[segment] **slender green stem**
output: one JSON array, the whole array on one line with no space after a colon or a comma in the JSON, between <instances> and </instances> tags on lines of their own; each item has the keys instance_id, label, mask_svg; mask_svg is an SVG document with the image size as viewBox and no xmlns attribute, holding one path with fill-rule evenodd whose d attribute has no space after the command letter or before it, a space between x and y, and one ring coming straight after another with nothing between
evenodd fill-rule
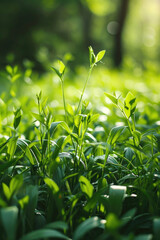
<instances>
[{"instance_id":1,"label":"slender green stem","mask_svg":"<svg viewBox=\"0 0 160 240\"><path fill-rule=\"evenodd\" d=\"M127 117L127 123L131 134L133 137L133 133L131 125L129 119Z\"/></svg>"},{"instance_id":2,"label":"slender green stem","mask_svg":"<svg viewBox=\"0 0 160 240\"><path fill-rule=\"evenodd\" d=\"M48 133L48 141L47 139L48 143L48 154L47 152L48 158L49 158L51 150L50 145L50 133L49 128L47 129Z\"/></svg>"},{"instance_id":3,"label":"slender green stem","mask_svg":"<svg viewBox=\"0 0 160 240\"><path fill-rule=\"evenodd\" d=\"M130 164L133 168L134 170L135 167L133 163L128 159L122 155L118 153L115 151L113 151L113 153L127 162L128 162L127 168L128 168ZM122 161L121 164L122 166Z\"/></svg>"},{"instance_id":4,"label":"slender green stem","mask_svg":"<svg viewBox=\"0 0 160 240\"><path fill-rule=\"evenodd\" d=\"M42 149L43 141L42 127L42 123L40 121L40 139L41 149ZM40 100L38 97L38 107L39 115L41 115L41 108L40 104ZM43 151L42 151L41 156L41 164L43 161Z\"/></svg>"},{"instance_id":5,"label":"slender green stem","mask_svg":"<svg viewBox=\"0 0 160 240\"><path fill-rule=\"evenodd\" d=\"M88 75L85 82L81 95L78 106L76 113L76 114L79 113L82 102L82 100L84 93L85 90L88 82L90 78L92 70L94 66L95 65L92 65L89 70Z\"/></svg>"},{"instance_id":6,"label":"slender green stem","mask_svg":"<svg viewBox=\"0 0 160 240\"><path fill-rule=\"evenodd\" d=\"M107 144L106 147L105 157L102 171L102 175L104 178L104 172L105 174L104 169L105 171L105 166L107 162L108 157L111 151L110 145L107 143L105 144Z\"/></svg>"},{"instance_id":7,"label":"slender green stem","mask_svg":"<svg viewBox=\"0 0 160 240\"><path fill-rule=\"evenodd\" d=\"M61 79L62 95L63 97L63 102L65 113L65 119L67 122L67 115L66 104L65 99L64 88L63 79Z\"/></svg>"},{"instance_id":8,"label":"slender green stem","mask_svg":"<svg viewBox=\"0 0 160 240\"><path fill-rule=\"evenodd\" d=\"M136 130L135 123L135 114L133 114L132 119L133 126L133 130Z\"/></svg>"}]
</instances>

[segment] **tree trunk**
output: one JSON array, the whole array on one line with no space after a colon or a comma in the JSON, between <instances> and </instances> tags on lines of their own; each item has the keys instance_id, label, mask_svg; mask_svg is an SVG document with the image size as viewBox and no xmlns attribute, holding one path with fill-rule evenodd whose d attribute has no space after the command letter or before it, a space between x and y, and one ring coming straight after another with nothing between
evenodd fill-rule
<instances>
[{"instance_id":1,"label":"tree trunk","mask_svg":"<svg viewBox=\"0 0 160 240\"><path fill-rule=\"evenodd\" d=\"M129 6L129 0L121 0L120 9L119 8L118 18L119 28L116 36L115 37L114 54L113 58L114 62L114 64L116 67L120 67L121 63L122 63L123 55L122 37L124 27L127 15Z\"/></svg>"},{"instance_id":2,"label":"tree trunk","mask_svg":"<svg viewBox=\"0 0 160 240\"><path fill-rule=\"evenodd\" d=\"M83 40L83 47L84 45L85 49L88 49L89 46L92 45L91 32L92 17L92 13L91 12L88 8L88 7L81 3L83 2L79 1L79 9L82 22L82 26Z\"/></svg>"}]
</instances>

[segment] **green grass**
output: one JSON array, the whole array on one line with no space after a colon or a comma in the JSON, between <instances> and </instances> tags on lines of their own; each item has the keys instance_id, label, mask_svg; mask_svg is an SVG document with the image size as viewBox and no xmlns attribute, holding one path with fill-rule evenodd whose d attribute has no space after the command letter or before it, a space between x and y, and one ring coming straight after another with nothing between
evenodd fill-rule
<instances>
[{"instance_id":1,"label":"green grass","mask_svg":"<svg viewBox=\"0 0 160 240\"><path fill-rule=\"evenodd\" d=\"M159 125L160 101L158 90L159 83L157 75L152 72L143 72L139 69L133 72L110 71L99 67L95 68L96 64L103 58L104 50L96 55L90 47L90 67L88 72L82 67L78 69L73 80L73 74L69 72L63 63L59 62L59 67L53 68L58 76L51 72L44 75L37 81L32 82L31 77L38 78L29 69L22 73L16 68L6 67L7 73L1 73L2 81L8 78L8 83L3 87L8 92L2 92L0 101L0 231L2 240L63 239L117 239L125 239L130 240L135 239L158 239L160 226L160 189L159 185L160 177L160 129Z\"/></svg>"}]
</instances>

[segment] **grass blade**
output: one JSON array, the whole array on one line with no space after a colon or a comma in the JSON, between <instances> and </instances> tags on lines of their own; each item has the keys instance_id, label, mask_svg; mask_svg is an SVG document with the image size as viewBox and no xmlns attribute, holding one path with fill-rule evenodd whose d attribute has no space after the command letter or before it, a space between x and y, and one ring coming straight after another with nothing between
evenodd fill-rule
<instances>
[{"instance_id":1,"label":"grass blade","mask_svg":"<svg viewBox=\"0 0 160 240\"><path fill-rule=\"evenodd\" d=\"M21 238L19 239L22 240L36 240L49 238L53 237L51 238L57 238L69 240L69 238L63 234L55 230L45 229L40 229L42 230L37 230L27 234Z\"/></svg>"},{"instance_id":2,"label":"grass blade","mask_svg":"<svg viewBox=\"0 0 160 240\"><path fill-rule=\"evenodd\" d=\"M110 207L110 211L118 216L121 214L122 207L124 196L125 198L126 190L127 190L126 186L122 186L114 185L112 186L110 186L109 195L109 201Z\"/></svg>"},{"instance_id":3,"label":"grass blade","mask_svg":"<svg viewBox=\"0 0 160 240\"><path fill-rule=\"evenodd\" d=\"M18 208L15 206L10 207L2 208L0 214L1 212L1 220L6 233L7 239L8 240L16 240L17 221L18 217Z\"/></svg>"},{"instance_id":4,"label":"grass blade","mask_svg":"<svg viewBox=\"0 0 160 240\"><path fill-rule=\"evenodd\" d=\"M92 217L88 219L80 224L76 230L74 234L73 239L74 240L85 239L83 238L85 234L95 228L104 228L105 223L106 221L101 219L97 217Z\"/></svg>"}]
</instances>

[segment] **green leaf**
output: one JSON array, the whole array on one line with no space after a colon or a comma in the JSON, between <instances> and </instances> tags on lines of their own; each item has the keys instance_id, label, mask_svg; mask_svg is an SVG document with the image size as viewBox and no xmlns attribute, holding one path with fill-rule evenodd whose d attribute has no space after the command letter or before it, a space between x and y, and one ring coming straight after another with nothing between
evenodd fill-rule
<instances>
[{"instance_id":1,"label":"green leaf","mask_svg":"<svg viewBox=\"0 0 160 240\"><path fill-rule=\"evenodd\" d=\"M106 194L107 190L106 191L106 187L102 187L102 188L93 194L92 198L90 198L87 202L87 203L84 208L85 211L90 212L88 211L93 211L93 209L98 205L96 204L100 203L102 194Z\"/></svg>"},{"instance_id":2,"label":"green leaf","mask_svg":"<svg viewBox=\"0 0 160 240\"><path fill-rule=\"evenodd\" d=\"M124 128L119 137L118 138L118 142L123 142L129 139L130 136L131 138L131 134L128 127L124 126Z\"/></svg>"},{"instance_id":3,"label":"green leaf","mask_svg":"<svg viewBox=\"0 0 160 240\"><path fill-rule=\"evenodd\" d=\"M66 158L73 159L73 158L72 154L71 154L67 152L61 152L63 153L59 153L59 157L64 158Z\"/></svg>"},{"instance_id":4,"label":"green leaf","mask_svg":"<svg viewBox=\"0 0 160 240\"><path fill-rule=\"evenodd\" d=\"M36 95L38 102L39 103L42 98L42 91L40 91L38 95L37 93Z\"/></svg>"},{"instance_id":5,"label":"green leaf","mask_svg":"<svg viewBox=\"0 0 160 240\"><path fill-rule=\"evenodd\" d=\"M17 141L18 137L13 137L9 139L8 143L8 147L7 152L10 156L10 161L14 155L15 152L17 147Z\"/></svg>"},{"instance_id":6,"label":"green leaf","mask_svg":"<svg viewBox=\"0 0 160 240\"><path fill-rule=\"evenodd\" d=\"M129 174L128 174L118 180L118 184L119 182L120 184L125 182L127 180L134 179L138 178L138 175L134 175L133 173Z\"/></svg>"},{"instance_id":7,"label":"green leaf","mask_svg":"<svg viewBox=\"0 0 160 240\"><path fill-rule=\"evenodd\" d=\"M45 228L54 229L59 229L65 231L68 229L68 224L65 222L61 221L58 221L50 223L46 225L45 224Z\"/></svg>"},{"instance_id":8,"label":"green leaf","mask_svg":"<svg viewBox=\"0 0 160 240\"><path fill-rule=\"evenodd\" d=\"M119 126L117 127L113 127L110 132L108 137L107 142L108 144L113 145L118 139L123 131L125 127L123 126Z\"/></svg>"},{"instance_id":9,"label":"green leaf","mask_svg":"<svg viewBox=\"0 0 160 240\"><path fill-rule=\"evenodd\" d=\"M28 78L30 77L32 73L32 69L27 69L25 72L25 77L29 77Z\"/></svg>"},{"instance_id":10,"label":"green leaf","mask_svg":"<svg viewBox=\"0 0 160 240\"><path fill-rule=\"evenodd\" d=\"M21 187L23 184L23 176L21 175L17 175L13 177L10 182L10 191L12 195L16 193Z\"/></svg>"},{"instance_id":11,"label":"green leaf","mask_svg":"<svg viewBox=\"0 0 160 240\"><path fill-rule=\"evenodd\" d=\"M62 82L62 78L64 74L66 66L65 68L65 66L63 62L59 60L57 61L59 62L57 62L59 66L59 68L58 69L54 67L51 68L56 72L56 73Z\"/></svg>"},{"instance_id":12,"label":"green leaf","mask_svg":"<svg viewBox=\"0 0 160 240\"><path fill-rule=\"evenodd\" d=\"M79 124L80 124L81 116L80 115L76 115L74 118L74 123L77 128L78 128Z\"/></svg>"},{"instance_id":13,"label":"green leaf","mask_svg":"<svg viewBox=\"0 0 160 240\"><path fill-rule=\"evenodd\" d=\"M26 150L25 152L27 157L32 165L34 165L35 164L31 151L29 147L27 145Z\"/></svg>"},{"instance_id":14,"label":"green leaf","mask_svg":"<svg viewBox=\"0 0 160 240\"><path fill-rule=\"evenodd\" d=\"M53 158L55 160L57 158L60 151L62 147L64 141L66 137L65 136L61 136L56 142L56 143L53 148L52 160Z\"/></svg>"},{"instance_id":15,"label":"green leaf","mask_svg":"<svg viewBox=\"0 0 160 240\"><path fill-rule=\"evenodd\" d=\"M40 122L44 124L44 119L43 115L42 115L35 113L32 112L33 117Z\"/></svg>"},{"instance_id":16,"label":"green leaf","mask_svg":"<svg viewBox=\"0 0 160 240\"><path fill-rule=\"evenodd\" d=\"M95 65L96 59L96 58L93 50L91 46L89 48L89 57L90 63L90 67L93 67L94 63Z\"/></svg>"},{"instance_id":17,"label":"green leaf","mask_svg":"<svg viewBox=\"0 0 160 240\"><path fill-rule=\"evenodd\" d=\"M2 164L0 164L0 173L4 172L6 170L11 166L12 166L16 163L17 159L14 159L12 160Z\"/></svg>"},{"instance_id":18,"label":"green leaf","mask_svg":"<svg viewBox=\"0 0 160 240\"><path fill-rule=\"evenodd\" d=\"M13 71L14 74L16 74L18 70L18 66L16 66L18 65L14 66Z\"/></svg>"},{"instance_id":19,"label":"green leaf","mask_svg":"<svg viewBox=\"0 0 160 240\"><path fill-rule=\"evenodd\" d=\"M18 201L20 205L20 206L23 210L28 203L29 201L29 197L27 194L26 196Z\"/></svg>"},{"instance_id":20,"label":"green leaf","mask_svg":"<svg viewBox=\"0 0 160 240\"><path fill-rule=\"evenodd\" d=\"M118 105L118 99L113 95L108 93L104 93L111 101L113 103L116 105Z\"/></svg>"},{"instance_id":21,"label":"green leaf","mask_svg":"<svg viewBox=\"0 0 160 240\"><path fill-rule=\"evenodd\" d=\"M135 235L134 240L152 240L153 239L152 234L143 234L141 235L136 236ZM159 239L159 238L158 237L158 239Z\"/></svg>"},{"instance_id":22,"label":"green leaf","mask_svg":"<svg viewBox=\"0 0 160 240\"><path fill-rule=\"evenodd\" d=\"M134 95L130 92L129 91L125 99L124 104L124 111L127 118L128 118L135 112L136 106L136 99Z\"/></svg>"},{"instance_id":23,"label":"green leaf","mask_svg":"<svg viewBox=\"0 0 160 240\"><path fill-rule=\"evenodd\" d=\"M65 177L63 180L66 180L73 177L78 175L79 173L76 172L76 173L71 174Z\"/></svg>"},{"instance_id":24,"label":"green leaf","mask_svg":"<svg viewBox=\"0 0 160 240\"><path fill-rule=\"evenodd\" d=\"M160 234L160 218L155 218L153 221L153 226L154 238L155 240L159 240Z\"/></svg>"},{"instance_id":25,"label":"green leaf","mask_svg":"<svg viewBox=\"0 0 160 240\"><path fill-rule=\"evenodd\" d=\"M131 221L136 213L136 208L133 208L131 209L124 214L121 218L121 226L127 225L126 224L130 221Z\"/></svg>"},{"instance_id":26,"label":"green leaf","mask_svg":"<svg viewBox=\"0 0 160 240\"><path fill-rule=\"evenodd\" d=\"M47 105L48 97L46 97L41 101L41 105L42 109L46 109L45 108ZM50 113L47 115L50 116Z\"/></svg>"},{"instance_id":27,"label":"green leaf","mask_svg":"<svg viewBox=\"0 0 160 240\"><path fill-rule=\"evenodd\" d=\"M7 207L7 202L5 201L1 198L0 199L0 207Z\"/></svg>"},{"instance_id":28,"label":"green leaf","mask_svg":"<svg viewBox=\"0 0 160 240\"><path fill-rule=\"evenodd\" d=\"M118 217L120 214L122 209L123 199L125 198L126 190L127 190L126 186L123 186L114 185L110 186L109 192L109 196L110 212L111 212L117 215Z\"/></svg>"},{"instance_id":29,"label":"green leaf","mask_svg":"<svg viewBox=\"0 0 160 240\"><path fill-rule=\"evenodd\" d=\"M108 187L108 183L106 179L106 178L100 178L98 181L98 190L103 189L105 189L106 194L107 192Z\"/></svg>"},{"instance_id":30,"label":"green leaf","mask_svg":"<svg viewBox=\"0 0 160 240\"><path fill-rule=\"evenodd\" d=\"M104 56L106 51L104 50L103 50L99 52L96 57L96 63L100 61L101 61Z\"/></svg>"},{"instance_id":31,"label":"green leaf","mask_svg":"<svg viewBox=\"0 0 160 240\"><path fill-rule=\"evenodd\" d=\"M31 163L33 165L41 161L41 154L38 149L35 145L38 143L34 141L35 142L26 141L28 140L18 139L17 144L25 153L27 157Z\"/></svg>"},{"instance_id":32,"label":"green leaf","mask_svg":"<svg viewBox=\"0 0 160 240\"><path fill-rule=\"evenodd\" d=\"M36 240L50 238L57 238L69 240L69 238L63 234L55 230L46 229L42 229L40 230L36 230L27 234L21 238L19 239L22 240Z\"/></svg>"},{"instance_id":33,"label":"green leaf","mask_svg":"<svg viewBox=\"0 0 160 240\"><path fill-rule=\"evenodd\" d=\"M77 228L73 236L73 240L85 239L83 238L85 234L93 229L98 228L102 228L103 230L106 222L106 221L101 219L97 217L92 217L88 219L81 223Z\"/></svg>"},{"instance_id":34,"label":"green leaf","mask_svg":"<svg viewBox=\"0 0 160 240\"><path fill-rule=\"evenodd\" d=\"M109 213L106 220L106 226L107 230L112 231L110 232L114 232L117 231L120 226L121 222L120 221L116 215L112 213Z\"/></svg>"},{"instance_id":35,"label":"green leaf","mask_svg":"<svg viewBox=\"0 0 160 240\"><path fill-rule=\"evenodd\" d=\"M91 198L93 194L93 191L94 189L92 185L86 177L82 176L80 176L79 180L81 191L87 195L89 199L90 198Z\"/></svg>"},{"instance_id":36,"label":"green leaf","mask_svg":"<svg viewBox=\"0 0 160 240\"><path fill-rule=\"evenodd\" d=\"M13 124L15 129L18 127L21 120L22 112L21 108L17 109L14 113L14 124Z\"/></svg>"},{"instance_id":37,"label":"green leaf","mask_svg":"<svg viewBox=\"0 0 160 240\"><path fill-rule=\"evenodd\" d=\"M59 60L58 62L60 67L59 66L59 71L61 75L63 75L65 70L65 66L63 62Z\"/></svg>"},{"instance_id":38,"label":"green leaf","mask_svg":"<svg viewBox=\"0 0 160 240\"><path fill-rule=\"evenodd\" d=\"M9 65L6 66L6 70L11 76L13 72L13 71L12 67Z\"/></svg>"},{"instance_id":39,"label":"green leaf","mask_svg":"<svg viewBox=\"0 0 160 240\"><path fill-rule=\"evenodd\" d=\"M11 81L14 82L19 78L21 77L21 74L17 73L19 74L15 74L12 78Z\"/></svg>"},{"instance_id":40,"label":"green leaf","mask_svg":"<svg viewBox=\"0 0 160 240\"><path fill-rule=\"evenodd\" d=\"M129 147L126 147L124 151L125 151L125 158L126 158L131 161L134 155L135 154L133 149Z\"/></svg>"},{"instance_id":41,"label":"green leaf","mask_svg":"<svg viewBox=\"0 0 160 240\"><path fill-rule=\"evenodd\" d=\"M66 109L69 115L70 114L72 116L74 116L74 112L73 107L69 104L67 104L66 107Z\"/></svg>"},{"instance_id":42,"label":"green leaf","mask_svg":"<svg viewBox=\"0 0 160 240\"><path fill-rule=\"evenodd\" d=\"M60 70L58 70L54 67L51 68L56 72L57 76L61 79L61 75L59 71Z\"/></svg>"},{"instance_id":43,"label":"green leaf","mask_svg":"<svg viewBox=\"0 0 160 240\"><path fill-rule=\"evenodd\" d=\"M135 145L138 146L139 146L141 139L141 133L139 131L135 130L133 132L133 136L135 141Z\"/></svg>"},{"instance_id":44,"label":"green leaf","mask_svg":"<svg viewBox=\"0 0 160 240\"><path fill-rule=\"evenodd\" d=\"M35 210L37 206L38 196L38 189L37 185L27 185L25 194L28 195L29 199L29 201L27 205L26 206L26 216L25 216L28 220L30 224L30 228L32 229L34 228L35 220Z\"/></svg>"},{"instance_id":45,"label":"green leaf","mask_svg":"<svg viewBox=\"0 0 160 240\"><path fill-rule=\"evenodd\" d=\"M98 120L98 119L100 115L101 114L93 114L89 120L89 123L91 123Z\"/></svg>"},{"instance_id":46,"label":"green leaf","mask_svg":"<svg viewBox=\"0 0 160 240\"><path fill-rule=\"evenodd\" d=\"M11 193L9 187L4 183L2 183L3 190L4 194L8 201L10 199L11 195Z\"/></svg>"},{"instance_id":47,"label":"green leaf","mask_svg":"<svg viewBox=\"0 0 160 240\"><path fill-rule=\"evenodd\" d=\"M39 150L35 145L38 143L36 142L31 142L28 146L34 158L35 161L36 159L36 163L40 162L41 160L41 154Z\"/></svg>"},{"instance_id":48,"label":"green leaf","mask_svg":"<svg viewBox=\"0 0 160 240\"><path fill-rule=\"evenodd\" d=\"M86 132L85 135L86 139L88 139L90 143L91 142L94 141L92 142L97 142L96 138L90 133Z\"/></svg>"},{"instance_id":49,"label":"green leaf","mask_svg":"<svg viewBox=\"0 0 160 240\"><path fill-rule=\"evenodd\" d=\"M9 141L10 138L8 138L7 141L6 141L0 145L0 151L1 153L6 146Z\"/></svg>"},{"instance_id":50,"label":"green leaf","mask_svg":"<svg viewBox=\"0 0 160 240\"><path fill-rule=\"evenodd\" d=\"M49 178L45 178L44 180L45 182L51 190L53 194L57 193L59 191L59 187L58 186L53 180Z\"/></svg>"},{"instance_id":51,"label":"green leaf","mask_svg":"<svg viewBox=\"0 0 160 240\"><path fill-rule=\"evenodd\" d=\"M18 239L16 237L17 226L18 214L18 208L15 206L10 207L2 208L0 214L1 212L1 220L6 233L7 239L8 240L14 240Z\"/></svg>"},{"instance_id":52,"label":"green leaf","mask_svg":"<svg viewBox=\"0 0 160 240\"><path fill-rule=\"evenodd\" d=\"M53 122L51 123L50 132L50 136L52 136L55 131L56 127L63 121L58 121L60 122Z\"/></svg>"},{"instance_id":53,"label":"green leaf","mask_svg":"<svg viewBox=\"0 0 160 240\"><path fill-rule=\"evenodd\" d=\"M70 128L69 127L66 122L62 122L60 123L61 127L63 127L67 132L67 133L71 134L72 132Z\"/></svg>"},{"instance_id":54,"label":"green leaf","mask_svg":"<svg viewBox=\"0 0 160 240\"><path fill-rule=\"evenodd\" d=\"M42 147L42 154L43 156L46 152L48 145L48 140L49 142L48 137L49 132L47 130L45 136L45 138L44 136Z\"/></svg>"},{"instance_id":55,"label":"green leaf","mask_svg":"<svg viewBox=\"0 0 160 240\"><path fill-rule=\"evenodd\" d=\"M120 165L114 157L110 156L108 156L107 161L107 163L114 165L120 166L118 165Z\"/></svg>"}]
</instances>

